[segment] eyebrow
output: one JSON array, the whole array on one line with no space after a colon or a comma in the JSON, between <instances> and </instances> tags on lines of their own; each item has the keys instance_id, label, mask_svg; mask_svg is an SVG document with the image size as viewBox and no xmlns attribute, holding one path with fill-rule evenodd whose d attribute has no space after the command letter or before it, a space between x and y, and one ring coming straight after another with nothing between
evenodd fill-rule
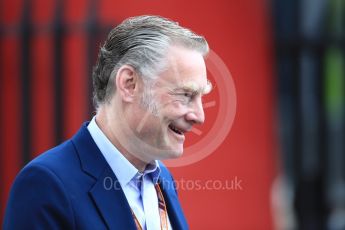
<instances>
[{"instance_id":1,"label":"eyebrow","mask_svg":"<svg viewBox=\"0 0 345 230\"><path fill-rule=\"evenodd\" d=\"M173 90L175 91L179 91L179 90L187 92L190 92L194 94L199 94L205 95L211 92L211 91L213 87L211 82L209 81L207 81L207 85L204 87L195 87L195 84L189 84L178 86Z\"/></svg>"}]
</instances>

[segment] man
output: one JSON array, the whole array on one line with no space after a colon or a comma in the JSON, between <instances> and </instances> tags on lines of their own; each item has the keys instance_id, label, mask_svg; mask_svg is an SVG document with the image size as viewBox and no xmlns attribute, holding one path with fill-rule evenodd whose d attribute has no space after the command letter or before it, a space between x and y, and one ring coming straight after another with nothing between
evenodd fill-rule
<instances>
[{"instance_id":1,"label":"man","mask_svg":"<svg viewBox=\"0 0 345 230\"><path fill-rule=\"evenodd\" d=\"M105 43L100 50L97 63L93 73L94 97L97 113L90 123L85 123L73 138L39 156L28 164L18 175L11 190L4 221L4 229L146 229L150 230L161 229L189 229L179 203L172 176L160 160L179 157L183 153L184 134L190 130L194 124L200 124L205 121L201 98L211 87L207 80L204 58L208 51L206 39L167 19L155 16L141 16L127 19L111 31Z\"/></svg>"}]
</instances>

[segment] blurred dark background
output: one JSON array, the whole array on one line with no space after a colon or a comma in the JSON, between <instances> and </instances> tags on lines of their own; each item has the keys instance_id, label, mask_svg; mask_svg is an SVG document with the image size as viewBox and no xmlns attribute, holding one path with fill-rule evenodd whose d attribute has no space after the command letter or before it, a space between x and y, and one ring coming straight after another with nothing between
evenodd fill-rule
<instances>
[{"instance_id":1,"label":"blurred dark background","mask_svg":"<svg viewBox=\"0 0 345 230\"><path fill-rule=\"evenodd\" d=\"M273 5L276 63L279 122L281 161L283 168L287 196L285 197L294 224L297 229L345 229L345 121L345 39L345 0L295 0L289 1L275 0Z\"/></svg>"},{"instance_id":2,"label":"blurred dark background","mask_svg":"<svg viewBox=\"0 0 345 230\"><path fill-rule=\"evenodd\" d=\"M192 229L291 229L312 230L323 229L338 230L345 229L345 20L345 0L221 0L200 2L196 0L185 2L181 0L130 0L121 2L106 0L71 1L35 0L1 0L0 5L0 127L0 204L2 217L10 187L18 171L32 158L73 135L83 121L88 120L95 113L91 102L92 92L91 72L100 45L112 27L129 16L145 14L156 14L171 18L205 36L213 49L225 62L233 75L238 97L238 107L234 126L227 138L214 154L203 161L192 166L172 170L177 178L185 178L187 174L192 179L208 178L227 179L235 175L243 179L245 190L240 192L212 191L181 191L180 196ZM210 172L205 172L205 166Z\"/></svg>"}]
</instances>

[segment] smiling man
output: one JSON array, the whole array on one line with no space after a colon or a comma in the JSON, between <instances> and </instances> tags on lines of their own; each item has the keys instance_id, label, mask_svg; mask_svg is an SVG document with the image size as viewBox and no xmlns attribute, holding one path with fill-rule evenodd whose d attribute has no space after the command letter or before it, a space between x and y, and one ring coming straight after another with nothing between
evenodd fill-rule
<instances>
[{"instance_id":1,"label":"smiling man","mask_svg":"<svg viewBox=\"0 0 345 230\"><path fill-rule=\"evenodd\" d=\"M160 160L179 157L183 152L183 147L186 132L190 131L193 125L203 123L205 118L202 106L202 96L211 90L211 86L207 79L204 58L208 51L208 45L204 38L170 20L156 16L141 16L127 19L111 31L105 43L100 49L97 63L93 71L94 98L97 114L89 123L85 123L73 138L41 155L29 163L18 175L11 190L4 221L4 229L145 229L149 230L162 229L189 229L179 203L172 176Z\"/></svg>"}]
</instances>

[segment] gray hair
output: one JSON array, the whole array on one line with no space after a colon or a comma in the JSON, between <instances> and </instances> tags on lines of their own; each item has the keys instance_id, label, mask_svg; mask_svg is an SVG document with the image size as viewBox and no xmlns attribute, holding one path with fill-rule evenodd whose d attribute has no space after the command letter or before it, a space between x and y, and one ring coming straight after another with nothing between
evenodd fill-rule
<instances>
[{"instance_id":1,"label":"gray hair","mask_svg":"<svg viewBox=\"0 0 345 230\"><path fill-rule=\"evenodd\" d=\"M209 50L207 42L204 37L196 34L190 30L180 26L175 22L159 16L148 16L144 16L132 17L125 20L120 24L111 30L104 44L100 49L97 62L93 70L94 103L96 107L110 100L114 92L113 81L116 74L120 67L126 64L132 66L142 78L146 84L157 78L158 74L163 71L166 65L165 58L168 50L171 45L179 45L189 49L195 50L199 52L205 57Z\"/></svg>"}]
</instances>

